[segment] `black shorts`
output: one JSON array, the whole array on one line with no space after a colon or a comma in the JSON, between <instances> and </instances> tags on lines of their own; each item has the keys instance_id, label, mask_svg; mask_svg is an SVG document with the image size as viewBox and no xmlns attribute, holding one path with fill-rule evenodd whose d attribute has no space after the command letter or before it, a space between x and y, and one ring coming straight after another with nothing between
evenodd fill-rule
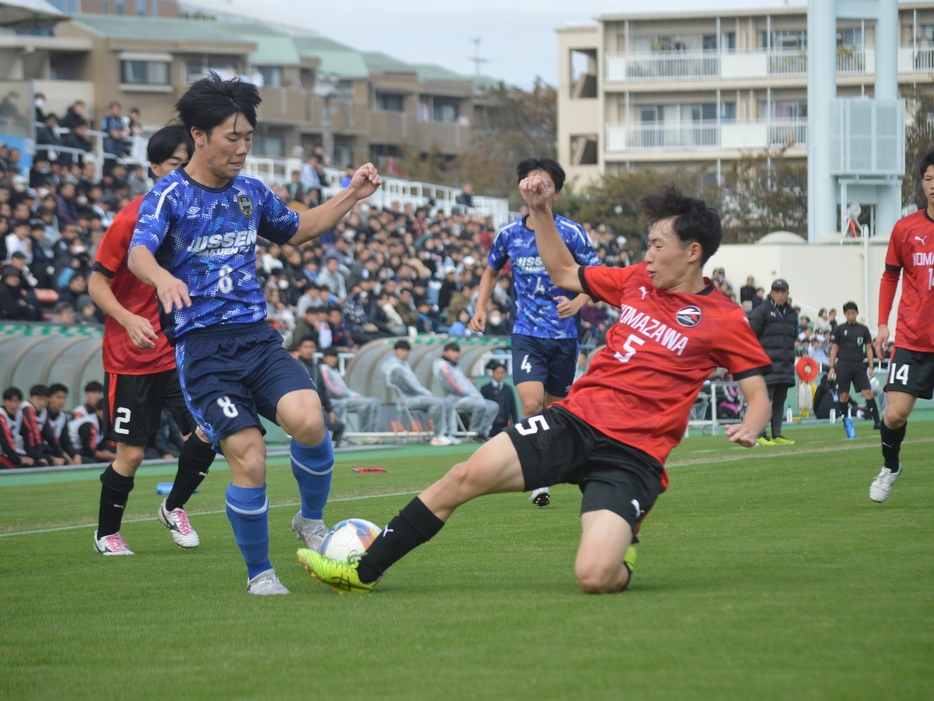
<instances>
[{"instance_id":1,"label":"black shorts","mask_svg":"<svg viewBox=\"0 0 934 701\"><path fill-rule=\"evenodd\" d=\"M512 334L511 342L513 382L517 385L523 382L535 381L543 383L545 391L552 396L562 398L567 396L574 379L578 354L578 342L577 338L567 339L549 339L517 334Z\"/></svg>"},{"instance_id":2,"label":"black shorts","mask_svg":"<svg viewBox=\"0 0 934 701\"><path fill-rule=\"evenodd\" d=\"M663 467L646 453L602 434L589 424L560 406L553 405L537 415L527 418L505 429L517 450L525 482L525 490L562 483L579 485L582 495L581 514L605 509L622 516L637 534L639 524L654 504L661 490Z\"/></svg>"},{"instance_id":3,"label":"black shorts","mask_svg":"<svg viewBox=\"0 0 934 701\"><path fill-rule=\"evenodd\" d=\"M901 392L911 394L919 398L930 399L934 398L934 353L914 351L897 347L891 360L885 390Z\"/></svg>"},{"instance_id":4,"label":"black shorts","mask_svg":"<svg viewBox=\"0 0 934 701\"><path fill-rule=\"evenodd\" d=\"M838 361L835 368L836 376L836 386L838 392L849 392L851 383L856 390L860 392L871 389L870 381L868 375L868 366L862 363L853 361Z\"/></svg>"},{"instance_id":5,"label":"black shorts","mask_svg":"<svg viewBox=\"0 0 934 701\"><path fill-rule=\"evenodd\" d=\"M146 375L122 375L105 373L104 398L103 434L108 439L121 443L136 445L148 445L158 430L163 408L168 409L184 434L195 430L197 424L185 404L177 370L173 369L161 373Z\"/></svg>"}]
</instances>

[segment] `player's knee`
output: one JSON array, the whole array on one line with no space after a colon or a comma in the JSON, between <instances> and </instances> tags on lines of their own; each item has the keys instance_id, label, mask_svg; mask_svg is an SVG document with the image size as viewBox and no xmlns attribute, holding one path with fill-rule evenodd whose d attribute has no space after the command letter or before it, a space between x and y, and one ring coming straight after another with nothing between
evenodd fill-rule
<instances>
[{"instance_id":1,"label":"player's knee","mask_svg":"<svg viewBox=\"0 0 934 701\"><path fill-rule=\"evenodd\" d=\"M622 590L628 582L629 571L618 563L578 562L575 565L575 575L582 591L589 594L598 594L611 593Z\"/></svg>"},{"instance_id":2,"label":"player's knee","mask_svg":"<svg viewBox=\"0 0 934 701\"><path fill-rule=\"evenodd\" d=\"M526 417L532 416L539 413L543 410L543 402L538 399L522 399L522 406L523 416Z\"/></svg>"},{"instance_id":3,"label":"player's knee","mask_svg":"<svg viewBox=\"0 0 934 701\"><path fill-rule=\"evenodd\" d=\"M126 476L133 476L141 464L145 456L145 451L144 446L128 444L119 444L117 453L118 471Z\"/></svg>"},{"instance_id":4,"label":"player's knee","mask_svg":"<svg viewBox=\"0 0 934 701\"><path fill-rule=\"evenodd\" d=\"M289 428L289 432L294 440L304 445L317 446L324 440L326 431L323 414L316 413L299 417L290 424Z\"/></svg>"}]
</instances>

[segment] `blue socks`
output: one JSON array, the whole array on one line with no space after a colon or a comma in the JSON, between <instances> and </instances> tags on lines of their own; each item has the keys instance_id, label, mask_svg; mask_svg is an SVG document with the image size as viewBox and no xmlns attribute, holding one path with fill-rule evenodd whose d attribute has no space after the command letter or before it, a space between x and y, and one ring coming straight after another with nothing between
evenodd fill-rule
<instances>
[{"instance_id":1,"label":"blue socks","mask_svg":"<svg viewBox=\"0 0 934 701\"><path fill-rule=\"evenodd\" d=\"M266 486L253 488L249 487L239 487L231 484L226 491L226 512L234 533L236 540L248 569L248 575L250 579L262 572L272 568L269 557L268 501L266 497Z\"/></svg>"},{"instance_id":2,"label":"blue socks","mask_svg":"<svg viewBox=\"0 0 934 701\"><path fill-rule=\"evenodd\" d=\"M317 446L307 446L292 440L290 451L292 471L298 483L302 506L302 518L323 520L323 511L329 496L334 460L330 434L326 431L324 441Z\"/></svg>"}]
</instances>

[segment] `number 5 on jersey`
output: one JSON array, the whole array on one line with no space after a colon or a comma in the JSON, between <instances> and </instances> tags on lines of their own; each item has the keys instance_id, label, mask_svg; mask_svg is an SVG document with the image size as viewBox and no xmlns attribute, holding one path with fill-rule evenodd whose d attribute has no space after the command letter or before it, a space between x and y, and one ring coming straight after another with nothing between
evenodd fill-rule
<instances>
[{"instance_id":1,"label":"number 5 on jersey","mask_svg":"<svg viewBox=\"0 0 934 701\"><path fill-rule=\"evenodd\" d=\"M624 355L619 352L615 353L614 357L621 362L628 363L637 351L633 344L640 346L645 344L645 340L633 334L626 339L623 345L623 349L628 352Z\"/></svg>"},{"instance_id":2,"label":"number 5 on jersey","mask_svg":"<svg viewBox=\"0 0 934 701\"><path fill-rule=\"evenodd\" d=\"M551 430L544 416L540 415L531 416L527 421L528 427L524 426L521 422L516 424L516 428L517 432L524 436L536 434L540 430L544 431Z\"/></svg>"}]
</instances>

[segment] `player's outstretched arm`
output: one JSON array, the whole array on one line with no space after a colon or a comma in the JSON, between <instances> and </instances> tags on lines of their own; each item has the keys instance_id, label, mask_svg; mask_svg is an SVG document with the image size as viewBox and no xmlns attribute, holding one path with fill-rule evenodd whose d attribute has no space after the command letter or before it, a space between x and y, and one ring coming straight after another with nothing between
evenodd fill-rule
<instances>
[{"instance_id":1,"label":"player's outstretched arm","mask_svg":"<svg viewBox=\"0 0 934 701\"><path fill-rule=\"evenodd\" d=\"M739 387L748 405L744 419L741 424L728 425L725 430L730 441L748 447L756 446L756 440L771 418L771 406L766 385L764 379L760 374L738 380Z\"/></svg>"},{"instance_id":2,"label":"player's outstretched arm","mask_svg":"<svg viewBox=\"0 0 934 701\"><path fill-rule=\"evenodd\" d=\"M472 331L481 333L485 331L486 319L486 305L490 298L500 271L488 265L482 274L479 286L477 300L475 306L475 313L469 322L468 327Z\"/></svg>"},{"instance_id":3,"label":"player's outstretched arm","mask_svg":"<svg viewBox=\"0 0 934 701\"><path fill-rule=\"evenodd\" d=\"M573 292L584 292L578 276L579 265L575 260L556 229L549 199L552 193L553 183L539 176L531 175L520 182L520 191L528 206L538 214L535 235L539 253L553 283L557 286Z\"/></svg>"},{"instance_id":4,"label":"player's outstretched arm","mask_svg":"<svg viewBox=\"0 0 934 701\"><path fill-rule=\"evenodd\" d=\"M128 267L137 277L145 283L156 288L157 295L166 312L170 313L176 309L180 310L191 305L187 284L174 276L159 265L152 253L144 245L135 245L130 248L128 259Z\"/></svg>"},{"instance_id":5,"label":"player's outstretched arm","mask_svg":"<svg viewBox=\"0 0 934 701\"><path fill-rule=\"evenodd\" d=\"M299 246L320 236L333 228L352 208L357 202L372 195L381 184L381 180L376 168L368 162L356 171L349 185L336 196L319 206L301 213L299 217L299 226L296 233L289 242L292 245Z\"/></svg>"},{"instance_id":6,"label":"player's outstretched arm","mask_svg":"<svg viewBox=\"0 0 934 701\"><path fill-rule=\"evenodd\" d=\"M125 328L134 344L139 349L150 349L155 348L155 341L158 337L148 319L133 314L120 304L111 290L111 280L105 275L96 269L91 275L88 286L88 290L92 299L105 314L113 318Z\"/></svg>"}]
</instances>

